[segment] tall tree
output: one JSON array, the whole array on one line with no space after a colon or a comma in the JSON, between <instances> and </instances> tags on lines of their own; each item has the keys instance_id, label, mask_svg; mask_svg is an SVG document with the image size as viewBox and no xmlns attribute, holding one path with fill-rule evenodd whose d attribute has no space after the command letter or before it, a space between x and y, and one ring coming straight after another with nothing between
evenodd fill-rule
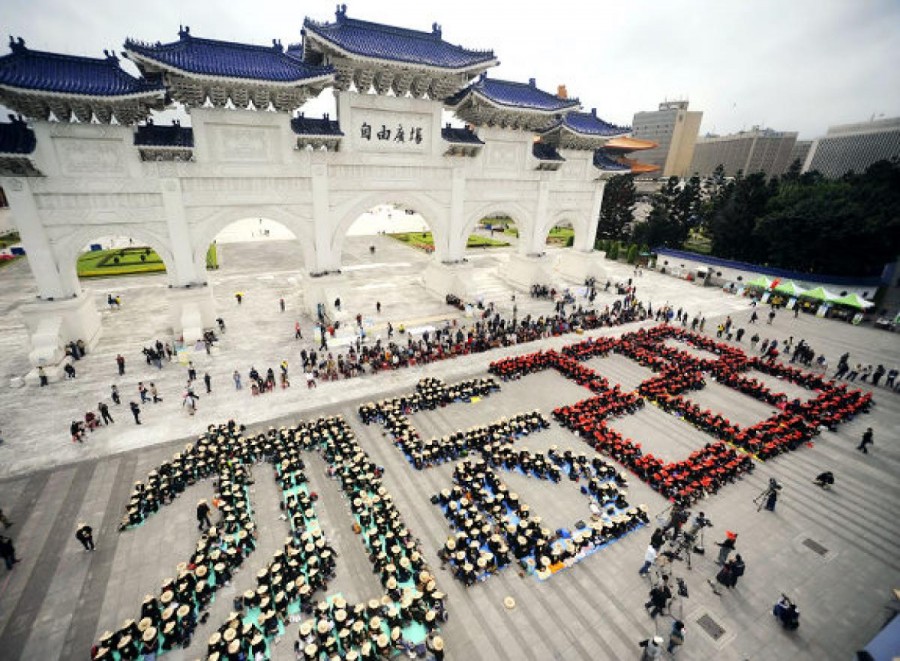
<instances>
[{"instance_id":1,"label":"tall tree","mask_svg":"<svg viewBox=\"0 0 900 661\"><path fill-rule=\"evenodd\" d=\"M613 176L606 184L598 223L597 238L607 240L626 240L630 234L630 227L633 221L636 192L633 175L629 174Z\"/></svg>"}]
</instances>

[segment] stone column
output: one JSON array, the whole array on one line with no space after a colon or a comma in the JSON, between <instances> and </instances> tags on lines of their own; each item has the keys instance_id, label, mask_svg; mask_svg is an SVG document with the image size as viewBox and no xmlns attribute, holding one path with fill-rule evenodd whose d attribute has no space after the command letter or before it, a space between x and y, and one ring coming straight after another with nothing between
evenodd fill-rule
<instances>
[{"instance_id":1,"label":"stone column","mask_svg":"<svg viewBox=\"0 0 900 661\"><path fill-rule=\"evenodd\" d=\"M168 291L169 322L176 337L181 337L186 345L194 344L202 337L204 329L215 327L215 308L212 289L207 283L205 250L193 245L185 213L181 184L177 178L167 178L160 181L170 247L174 263L166 265L170 287Z\"/></svg>"},{"instance_id":2,"label":"stone column","mask_svg":"<svg viewBox=\"0 0 900 661\"><path fill-rule=\"evenodd\" d=\"M43 224L27 179L21 178L5 179L4 189L24 247L27 254L28 265L37 283L40 298L44 300L58 300L78 295L81 291L77 277L66 277L58 262Z\"/></svg>"}]
</instances>

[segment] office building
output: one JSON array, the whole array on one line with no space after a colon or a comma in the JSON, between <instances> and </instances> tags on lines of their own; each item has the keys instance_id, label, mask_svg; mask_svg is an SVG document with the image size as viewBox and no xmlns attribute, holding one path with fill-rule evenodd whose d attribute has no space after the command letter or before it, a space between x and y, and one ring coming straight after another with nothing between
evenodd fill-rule
<instances>
[{"instance_id":1,"label":"office building","mask_svg":"<svg viewBox=\"0 0 900 661\"><path fill-rule=\"evenodd\" d=\"M786 171L790 164L792 152L798 135L796 132L780 132L755 126L752 130L724 136L716 136L708 135L697 140L692 165L689 171L705 176L711 175L719 164L724 166L726 176L734 176L741 170L745 175L757 172L763 172L768 176L780 175Z\"/></svg>"},{"instance_id":2,"label":"office building","mask_svg":"<svg viewBox=\"0 0 900 661\"><path fill-rule=\"evenodd\" d=\"M885 159L900 158L900 117L865 122L832 126L828 130L825 136L815 140L806 159L804 171L816 170L828 178L838 178L850 171L863 172L874 162Z\"/></svg>"}]
</instances>

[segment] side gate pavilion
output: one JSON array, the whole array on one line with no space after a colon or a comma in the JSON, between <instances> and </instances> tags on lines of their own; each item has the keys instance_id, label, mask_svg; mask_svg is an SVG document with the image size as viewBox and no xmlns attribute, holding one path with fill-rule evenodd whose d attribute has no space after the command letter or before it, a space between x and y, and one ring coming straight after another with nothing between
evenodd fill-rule
<instances>
[{"instance_id":1,"label":"side gate pavilion","mask_svg":"<svg viewBox=\"0 0 900 661\"><path fill-rule=\"evenodd\" d=\"M172 43L125 41L123 55L136 64L141 76L128 74L111 51L99 59L30 50L22 39L11 40L9 54L0 58L0 102L25 117L0 125L0 184L5 189L39 290L39 300L22 307L32 346L30 361L54 376L64 356L61 346L77 338L91 345L100 337L100 317L92 298L81 289L76 272L77 256L86 244L100 236L130 236L154 248L166 265L171 327L190 343L217 317L206 271L207 246L225 226L247 217L265 217L283 224L298 237L308 277L303 278L305 306L312 312L340 295L343 238L353 221L376 204L390 203L419 212L432 229L436 250L423 278L426 289L437 294L471 295L464 254L468 236L485 216L508 215L519 229L519 248L501 277L518 290L548 281L551 267L575 282L603 273L592 253L606 176L632 169L623 154L655 145L629 137L630 128L614 126L581 109L580 101L540 90L533 79L524 84L487 77L486 70L500 64L492 51L470 50L443 40L439 25L423 32L352 19L340 5L333 22L304 21L302 44L261 46L198 38L183 26ZM575 243L554 266L543 252L548 231L561 222L572 223ZM336 97L337 119L291 115L328 87ZM179 102L191 116L191 127L154 125L149 115ZM466 127L443 126L442 111L451 110Z\"/></svg>"}]
</instances>

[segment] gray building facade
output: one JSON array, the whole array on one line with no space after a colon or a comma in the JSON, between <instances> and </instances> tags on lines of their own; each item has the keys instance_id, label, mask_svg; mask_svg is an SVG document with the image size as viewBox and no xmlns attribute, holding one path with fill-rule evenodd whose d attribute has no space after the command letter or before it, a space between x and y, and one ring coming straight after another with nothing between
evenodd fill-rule
<instances>
[{"instance_id":1,"label":"gray building facade","mask_svg":"<svg viewBox=\"0 0 900 661\"><path fill-rule=\"evenodd\" d=\"M632 129L633 137L657 142L659 146L650 150L642 151L640 157L641 162L657 166L660 170L651 176L665 177L676 176L684 178L691 175L690 167L702 117L702 111L688 111L688 101L667 101L660 104L657 111L638 112L633 116Z\"/></svg>"},{"instance_id":2,"label":"gray building facade","mask_svg":"<svg viewBox=\"0 0 900 661\"><path fill-rule=\"evenodd\" d=\"M882 159L900 158L900 117L865 122L833 126L828 129L826 135L814 141L806 160L804 171L816 170L828 178L838 178L850 171L862 173L872 164Z\"/></svg>"},{"instance_id":3,"label":"gray building facade","mask_svg":"<svg viewBox=\"0 0 900 661\"><path fill-rule=\"evenodd\" d=\"M736 134L721 136L708 136L698 139L695 149L691 170L703 176L711 175L718 165L724 165L726 176L734 176L741 170L745 175L763 171L767 177L783 174L789 167L797 136L797 132L783 132L755 127L750 131L743 131Z\"/></svg>"}]
</instances>

